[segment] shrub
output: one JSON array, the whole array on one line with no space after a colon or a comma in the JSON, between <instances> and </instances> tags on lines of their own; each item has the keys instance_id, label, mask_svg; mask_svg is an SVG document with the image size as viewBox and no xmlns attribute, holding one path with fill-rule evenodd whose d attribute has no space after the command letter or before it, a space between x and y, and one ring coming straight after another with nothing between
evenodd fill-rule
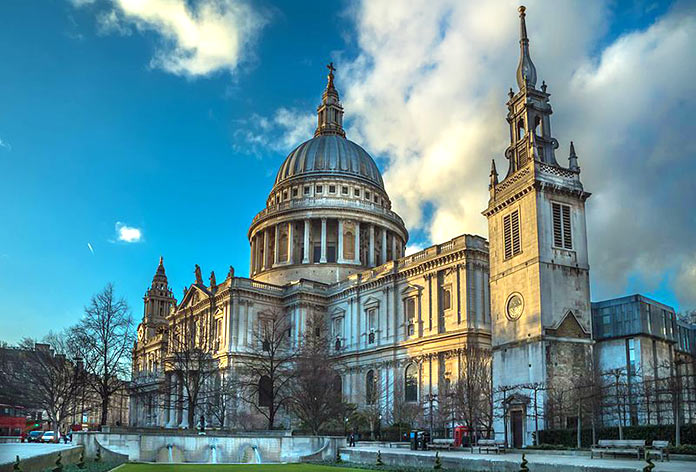
<instances>
[{"instance_id":1,"label":"shrub","mask_svg":"<svg viewBox=\"0 0 696 472\"><path fill-rule=\"evenodd\" d=\"M644 426L627 426L623 428L623 437L626 439L645 439L648 444L655 440L667 440L674 444L675 440L675 432L674 425L646 425ZM577 430L571 429L563 429L561 430L545 430L539 431L540 443L545 444L563 445L572 448L576 447L577 443ZM696 424L688 424L681 427L681 442L685 444L696 444ZM618 426L610 427L596 428L596 439L618 439ZM581 443L583 447L590 447L592 444L592 430L588 428L581 431Z\"/></svg>"}]
</instances>

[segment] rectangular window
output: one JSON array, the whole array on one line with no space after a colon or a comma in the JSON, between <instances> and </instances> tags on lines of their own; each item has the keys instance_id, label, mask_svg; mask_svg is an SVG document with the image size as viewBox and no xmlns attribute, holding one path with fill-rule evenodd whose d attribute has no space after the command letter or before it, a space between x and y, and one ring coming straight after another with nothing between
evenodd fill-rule
<instances>
[{"instance_id":1,"label":"rectangular window","mask_svg":"<svg viewBox=\"0 0 696 472\"><path fill-rule=\"evenodd\" d=\"M370 198L370 192L366 191L365 194L365 198L369 200Z\"/></svg>"},{"instance_id":2,"label":"rectangular window","mask_svg":"<svg viewBox=\"0 0 696 472\"><path fill-rule=\"evenodd\" d=\"M360 197L360 190L359 188L355 188L354 191L354 196L356 197Z\"/></svg>"},{"instance_id":3,"label":"rectangular window","mask_svg":"<svg viewBox=\"0 0 696 472\"><path fill-rule=\"evenodd\" d=\"M296 187L292 189L292 195L293 197L297 197L298 195L298 190Z\"/></svg>"},{"instance_id":4,"label":"rectangular window","mask_svg":"<svg viewBox=\"0 0 696 472\"><path fill-rule=\"evenodd\" d=\"M519 210L515 210L503 218L504 251L505 259L511 258L521 253L520 231L519 224Z\"/></svg>"},{"instance_id":5,"label":"rectangular window","mask_svg":"<svg viewBox=\"0 0 696 472\"><path fill-rule=\"evenodd\" d=\"M406 332L407 336L412 336L415 332L415 319L416 315L415 310L416 305L415 302L415 298L409 298L404 301L404 311L405 316Z\"/></svg>"},{"instance_id":6,"label":"rectangular window","mask_svg":"<svg viewBox=\"0 0 696 472\"><path fill-rule=\"evenodd\" d=\"M449 287L443 289L442 294L442 309L445 310L449 310L451 307L451 292Z\"/></svg>"},{"instance_id":7,"label":"rectangular window","mask_svg":"<svg viewBox=\"0 0 696 472\"><path fill-rule=\"evenodd\" d=\"M627 358L627 363L628 375L631 376L635 375L636 371L635 346L635 338L630 338L626 340Z\"/></svg>"},{"instance_id":8,"label":"rectangular window","mask_svg":"<svg viewBox=\"0 0 696 472\"><path fill-rule=\"evenodd\" d=\"M342 195L348 195L349 193L349 188L346 186L342 186L342 190L341 191Z\"/></svg>"},{"instance_id":9,"label":"rectangular window","mask_svg":"<svg viewBox=\"0 0 696 472\"><path fill-rule=\"evenodd\" d=\"M310 187L308 186L304 186L304 187L303 191L304 195L309 195L310 193Z\"/></svg>"},{"instance_id":10,"label":"rectangular window","mask_svg":"<svg viewBox=\"0 0 696 472\"><path fill-rule=\"evenodd\" d=\"M329 193L333 194L336 193L336 186L334 185L330 185L329 188Z\"/></svg>"},{"instance_id":11,"label":"rectangular window","mask_svg":"<svg viewBox=\"0 0 696 472\"><path fill-rule=\"evenodd\" d=\"M316 192L317 194L321 194L323 190L323 187L321 185L317 185L316 188Z\"/></svg>"},{"instance_id":12,"label":"rectangular window","mask_svg":"<svg viewBox=\"0 0 696 472\"><path fill-rule=\"evenodd\" d=\"M553 230L554 246L566 249L572 249L572 239L570 213L570 206L557 203L552 203L553 217Z\"/></svg>"}]
</instances>

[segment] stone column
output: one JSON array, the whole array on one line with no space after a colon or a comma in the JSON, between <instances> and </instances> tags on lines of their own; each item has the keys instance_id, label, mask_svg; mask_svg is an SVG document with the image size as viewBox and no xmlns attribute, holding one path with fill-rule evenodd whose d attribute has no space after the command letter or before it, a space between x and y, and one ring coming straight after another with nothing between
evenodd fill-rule
<instances>
[{"instance_id":1,"label":"stone column","mask_svg":"<svg viewBox=\"0 0 696 472\"><path fill-rule=\"evenodd\" d=\"M398 259L397 249L397 245L396 243L397 239L396 234L392 234L392 257L394 260Z\"/></svg>"},{"instance_id":2,"label":"stone column","mask_svg":"<svg viewBox=\"0 0 696 472\"><path fill-rule=\"evenodd\" d=\"M381 230L382 234L381 257L381 264L383 264L387 262L387 232L386 228L382 228Z\"/></svg>"},{"instance_id":3,"label":"stone column","mask_svg":"<svg viewBox=\"0 0 696 472\"><path fill-rule=\"evenodd\" d=\"M251 238L250 245L250 264L249 275L253 275L255 271L255 236Z\"/></svg>"},{"instance_id":4,"label":"stone column","mask_svg":"<svg viewBox=\"0 0 696 472\"><path fill-rule=\"evenodd\" d=\"M360 225L359 221L356 221L355 226L355 236L354 240L355 242L354 253L355 257L354 262L360 265Z\"/></svg>"},{"instance_id":5,"label":"stone column","mask_svg":"<svg viewBox=\"0 0 696 472\"><path fill-rule=\"evenodd\" d=\"M307 265L310 261L309 260L310 230L310 219L305 219L304 222L304 241L303 258L302 263Z\"/></svg>"},{"instance_id":6,"label":"stone column","mask_svg":"<svg viewBox=\"0 0 696 472\"><path fill-rule=\"evenodd\" d=\"M369 242L368 259L368 263L371 268L375 265L375 236L374 225L370 223L369 232Z\"/></svg>"},{"instance_id":7,"label":"stone column","mask_svg":"<svg viewBox=\"0 0 696 472\"><path fill-rule=\"evenodd\" d=\"M179 427L183 429L189 429L188 414L188 393L184 385L183 378L182 378L181 386L182 394L181 392L182 414L182 419Z\"/></svg>"},{"instance_id":8,"label":"stone column","mask_svg":"<svg viewBox=\"0 0 696 472\"><path fill-rule=\"evenodd\" d=\"M176 374L172 371L169 375L169 420L166 426L168 428L175 428L177 425L177 391Z\"/></svg>"},{"instance_id":9,"label":"stone column","mask_svg":"<svg viewBox=\"0 0 696 472\"><path fill-rule=\"evenodd\" d=\"M326 263L327 261L326 255L327 241L327 219L322 217L321 222L321 250L320 263Z\"/></svg>"},{"instance_id":10,"label":"stone column","mask_svg":"<svg viewBox=\"0 0 696 472\"><path fill-rule=\"evenodd\" d=\"M280 227L277 223L274 227L275 236L274 243L274 255L273 266L277 265L279 262L279 249L280 245L279 244Z\"/></svg>"},{"instance_id":11,"label":"stone column","mask_svg":"<svg viewBox=\"0 0 696 472\"><path fill-rule=\"evenodd\" d=\"M338 246L337 263L343 263L345 262L343 257L344 253L343 223L343 219L338 219Z\"/></svg>"},{"instance_id":12,"label":"stone column","mask_svg":"<svg viewBox=\"0 0 696 472\"><path fill-rule=\"evenodd\" d=\"M288 246L287 253L288 251L287 262L289 264L294 264L294 236L293 232L294 228L294 222L288 222Z\"/></svg>"},{"instance_id":13,"label":"stone column","mask_svg":"<svg viewBox=\"0 0 696 472\"><path fill-rule=\"evenodd\" d=\"M261 270L264 270L269 267L268 254L268 230L264 228L263 233L263 240L262 257L262 261Z\"/></svg>"}]
</instances>

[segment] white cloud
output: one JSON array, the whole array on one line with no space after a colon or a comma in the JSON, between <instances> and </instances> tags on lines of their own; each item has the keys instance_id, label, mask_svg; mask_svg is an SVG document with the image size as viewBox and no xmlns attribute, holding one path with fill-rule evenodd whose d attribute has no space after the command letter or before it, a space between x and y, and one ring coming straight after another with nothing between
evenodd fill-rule
<instances>
[{"instance_id":1,"label":"white cloud","mask_svg":"<svg viewBox=\"0 0 696 472\"><path fill-rule=\"evenodd\" d=\"M99 28L102 33L115 32L129 35L131 25L142 31L155 31L162 41L150 64L174 74L192 77L204 76L221 71L233 72L249 52L249 47L267 21L267 17L243 1L233 0L201 0L194 2L183 0L110 0L113 8L98 15ZM78 6L93 2L81 0L71 0Z\"/></svg>"},{"instance_id":2,"label":"white cloud","mask_svg":"<svg viewBox=\"0 0 696 472\"><path fill-rule=\"evenodd\" d=\"M115 227L117 240L128 243L136 243L142 241L142 230L138 228L126 225L125 223L120 222L116 222Z\"/></svg>"},{"instance_id":3,"label":"white cloud","mask_svg":"<svg viewBox=\"0 0 696 472\"><path fill-rule=\"evenodd\" d=\"M696 283L693 254L696 219L691 218L696 174L696 148L691 117L696 113L696 60L690 39L696 36L695 8L678 5L645 30L625 33L609 44L602 44L612 13L605 2L528 2L527 20L532 55L540 80L547 81L554 111L551 131L561 144L555 157L566 166L569 140L575 141L586 189L594 194L588 202L588 226L594 298L618 295L624 290L629 276L638 274L645 282L645 291L656 288L662 275L671 270L680 274L674 287L681 302L696 305L696 295L683 287ZM463 232L487 234L487 221L480 213L487 205L489 161L494 157L503 176L508 168L502 153L509 142L505 103L508 87L515 86L519 31L516 2L463 2L455 0L414 0L396 9L387 1L364 0L354 12L360 53L349 64L341 64L346 114L354 125L347 133L371 152L389 159L384 178L396 211L403 216L409 228L425 231L433 243L443 242Z\"/></svg>"},{"instance_id":4,"label":"white cloud","mask_svg":"<svg viewBox=\"0 0 696 472\"><path fill-rule=\"evenodd\" d=\"M87 246L92 255L94 255L95 252L93 246L88 241Z\"/></svg>"},{"instance_id":5,"label":"white cloud","mask_svg":"<svg viewBox=\"0 0 696 472\"><path fill-rule=\"evenodd\" d=\"M422 251L426 246L422 244L414 243L410 244L408 244L405 249L405 256L406 256Z\"/></svg>"},{"instance_id":6,"label":"white cloud","mask_svg":"<svg viewBox=\"0 0 696 472\"><path fill-rule=\"evenodd\" d=\"M12 149L11 145L6 141L4 141L1 137L0 140L0 148L3 148L9 151Z\"/></svg>"},{"instance_id":7,"label":"white cloud","mask_svg":"<svg viewBox=\"0 0 696 472\"><path fill-rule=\"evenodd\" d=\"M254 115L248 121L241 123L241 127L235 131L236 137L242 139L251 149L254 154L260 155L267 150L285 153L292 151L296 146L312 137L317 124L316 115L295 109L281 107L270 117Z\"/></svg>"}]
</instances>

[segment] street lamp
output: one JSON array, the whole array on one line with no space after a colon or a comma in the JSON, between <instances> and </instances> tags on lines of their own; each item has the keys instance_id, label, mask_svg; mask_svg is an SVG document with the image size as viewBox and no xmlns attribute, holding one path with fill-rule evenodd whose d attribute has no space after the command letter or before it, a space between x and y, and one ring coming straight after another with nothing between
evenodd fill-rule
<instances>
[{"instance_id":1,"label":"street lamp","mask_svg":"<svg viewBox=\"0 0 696 472\"><path fill-rule=\"evenodd\" d=\"M426 394L424 399L426 403L429 403L430 423L430 437L432 441L433 435L433 403L437 401L438 401L438 395L436 394L429 393L427 394Z\"/></svg>"}]
</instances>

